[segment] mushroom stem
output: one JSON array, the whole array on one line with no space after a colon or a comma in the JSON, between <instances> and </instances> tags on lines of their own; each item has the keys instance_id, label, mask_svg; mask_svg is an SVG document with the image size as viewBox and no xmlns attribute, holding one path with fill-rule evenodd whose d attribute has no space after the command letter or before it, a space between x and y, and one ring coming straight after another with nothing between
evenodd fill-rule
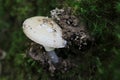
<instances>
[{"instance_id":1,"label":"mushroom stem","mask_svg":"<svg viewBox=\"0 0 120 80\"><path fill-rule=\"evenodd\" d=\"M47 51L48 55L53 63L58 63L59 61L59 59L54 50L50 51Z\"/></svg>"}]
</instances>

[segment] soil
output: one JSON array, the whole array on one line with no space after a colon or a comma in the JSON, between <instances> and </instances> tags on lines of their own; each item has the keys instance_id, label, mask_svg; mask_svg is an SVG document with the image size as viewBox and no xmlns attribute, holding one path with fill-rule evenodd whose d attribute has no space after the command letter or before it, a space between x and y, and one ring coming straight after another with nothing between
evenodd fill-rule
<instances>
[{"instance_id":1,"label":"soil","mask_svg":"<svg viewBox=\"0 0 120 80\"><path fill-rule=\"evenodd\" d=\"M72 12L71 8L61 9L55 8L57 9L52 10L51 12L51 16L54 21L62 28L62 32L63 36L62 36L66 41L67 39L67 47L69 47L69 48L73 46L73 45L77 47L77 48L81 50L83 48L85 47L83 46L87 46L89 41L92 41L92 39L87 29L85 28L87 28L84 23L82 18L79 16L74 16L76 15L72 14Z\"/></svg>"}]
</instances>

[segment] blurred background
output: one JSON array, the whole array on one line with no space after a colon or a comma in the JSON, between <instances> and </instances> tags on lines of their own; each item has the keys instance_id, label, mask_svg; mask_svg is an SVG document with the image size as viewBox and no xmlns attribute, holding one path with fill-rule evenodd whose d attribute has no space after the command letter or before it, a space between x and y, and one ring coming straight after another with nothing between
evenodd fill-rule
<instances>
[{"instance_id":1,"label":"blurred background","mask_svg":"<svg viewBox=\"0 0 120 80\"><path fill-rule=\"evenodd\" d=\"M0 0L0 50L6 52L6 55L4 59L0 59L0 69L1 67L0 74L0 80L120 80L120 0ZM54 77L50 76L49 72L45 72L40 66L38 62L33 60L30 58L26 57L26 52L27 46L26 46L29 41L29 40L24 34L22 30L22 24L25 19L34 16L50 16L50 10L55 9L56 7L60 8L67 7L71 7L73 11L73 13L80 16L84 19L88 29L94 38L95 39L94 44L86 53L83 60L85 63L80 64L80 67L72 70L64 74L57 73ZM1 52L0 56L2 56ZM91 72L96 71L93 73Z\"/></svg>"}]
</instances>

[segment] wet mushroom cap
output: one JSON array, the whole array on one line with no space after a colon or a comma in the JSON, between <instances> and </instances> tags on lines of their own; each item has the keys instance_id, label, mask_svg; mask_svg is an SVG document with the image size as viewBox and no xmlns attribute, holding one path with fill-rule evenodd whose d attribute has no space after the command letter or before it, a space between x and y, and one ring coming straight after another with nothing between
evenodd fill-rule
<instances>
[{"instance_id":1,"label":"wet mushroom cap","mask_svg":"<svg viewBox=\"0 0 120 80\"><path fill-rule=\"evenodd\" d=\"M31 39L33 41L44 46L55 48L60 48L65 47L66 43L66 42L62 37L62 31L60 27L51 19L47 17L35 16L37 17L32 17L25 20L23 24L23 30L27 37Z\"/></svg>"}]
</instances>

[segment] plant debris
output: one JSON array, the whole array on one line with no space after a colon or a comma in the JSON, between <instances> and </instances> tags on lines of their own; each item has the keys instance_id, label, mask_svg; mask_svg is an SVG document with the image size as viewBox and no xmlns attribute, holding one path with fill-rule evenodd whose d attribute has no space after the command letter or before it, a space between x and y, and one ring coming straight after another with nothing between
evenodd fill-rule
<instances>
[{"instance_id":1,"label":"plant debris","mask_svg":"<svg viewBox=\"0 0 120 80\"><path fill-rule=\"evenodd\" d=\"M72 14L72 12L71 8L61 9L56 8L56 9L49 11L51 12L51 16L54 21L58 24L59 24L59 25L62 29L63 37L66 41L67 39L68 47L70 47L74 45L78 47L78 49L82 49L83 46L87 46L87 41L89 40L90 42L91 38L90 35L87 30L86 27L83 22L81 17L75 16L76 15Z\"/></svg>"}]
</instances>

